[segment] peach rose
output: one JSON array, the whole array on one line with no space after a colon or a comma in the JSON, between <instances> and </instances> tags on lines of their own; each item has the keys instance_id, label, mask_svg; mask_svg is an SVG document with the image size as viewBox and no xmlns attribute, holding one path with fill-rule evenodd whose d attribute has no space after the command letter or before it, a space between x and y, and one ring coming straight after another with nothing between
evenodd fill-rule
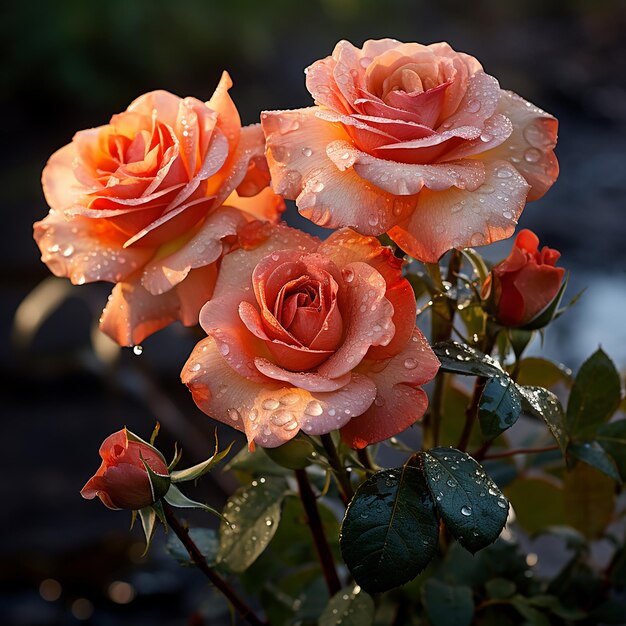
<instances>
[{"instance_id":1,"label":"peach rose","mask_svg":"<svg viewBox=\"0 0 626 626\"><path fill-rule=\"evenodd\" d=\"M212 300L203 307L199 321L209 337L198 343L180 374L202 412L246 433L250 446L276 447L294 437L302 429L306 434L319 435L341 428L344 440L357 449L395 435L422 417L427 406L427 396L419 387L433 378L440 364L422 334L415 326L416 305L412 288L401 272L402 262L374 239L344 228L323 241L297 230L280 225L271 229L257 228L242 248L225 255Z\"/></svg>"},{"instance_id":2,"label":"peach rose","mask_svg":"<svg viewBox=\"0 0 626 626\"><path fill-rule=\"evenodd\" d=\"M155 91L137 98L124 113L114 115L108 125L78 132L71 143L54 153L45 167L42 178L44 192L51 209L47 217L34 225L34 236L42 253L42 259L56 276L66 276L77 285L100 280L116 283L101 319L101 329L122 345L132 345L177 319L187 326L197 324L200 307L210 298L215 282L218 261L239 229L253 219L276 221L284 205L267 187L269 183L262 131L258 125L241 127L239 115L227 91L233 83L225 72L214 94L207 104L190 97L182 99L165 91Z\"/></svg>"},{"instance_id":3,"label":"peach rose","mask_svg":"<svg viewBox=\"0 0 626 626\"><path fill-rule=\"evenodd\" d=\"M483 286L482 297L490 300L497 321L504 326L524 326L539 316L554 300L561 288L565 270L555 266L560 256L559 252L546 246L539 250L539 239L531 230L523 229L517 236L510 254L507 258L494 266Z\"/></svg>"},{"instance_id":4,"label":"peach rose","mask_svg":"<svg viewBox=\"0 0 626 626\"><path fill-rule=\"evenodd\" d=\"M449 249L487 244L511 236L526 201L541 197L558 176L558 163L553 152L557 134L557 120L512 92L501 90L497 80L484 72L476 58L455 51L446 43L423 45L386 39L366 41L361 50L345 40L338 43L331 56L316 62L307 70L306 84L317 106L297 110L264 112L261 119L267 142L267 155L275 191L296 201L301 213L317 224L332 228L349 226L366 235L388 234L403 249L417 259L433 263Z\"/></svg>"}]
</instances>

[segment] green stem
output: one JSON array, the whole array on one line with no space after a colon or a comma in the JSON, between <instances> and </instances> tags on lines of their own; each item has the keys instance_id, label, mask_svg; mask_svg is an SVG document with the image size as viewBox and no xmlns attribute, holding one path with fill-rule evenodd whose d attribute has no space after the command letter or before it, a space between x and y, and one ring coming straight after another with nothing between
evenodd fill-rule
<instances>
[{"instance_id":1,"label":"green stem","mask_svg":"<svg viewBox=\"0 0 626 626\"><path fill-rule=\"evenodd\" d=\"M171 506L164 501L161 501L167 522L169 526L180 540L194 563L198 568L210 581L227 599L240 614L243 619L253 626L266 626L268 623L260 619L247 604L227 582L213 569L208 565L207 561L189 535L188 531L178 520L175 515Z\"/></svg>"},{"instance_id":2,"label":"green stem","mask_svg":"<svg viewBox=\"0 0 626 626\"><path fill-rule=\"evenodd\" d=\"M475 384L471 402L466 412L466 419L462 433L457 446L459 450L466 451L470 440L473 427L478 416L480 400L488 378L483 377L477 377ZM497 333L492 331L487 323L483 339L482 352L490 356L496 341ZM487 442L488 444L483 452L491 445L491 442Z\"/></svg>"},{"instance_id":3,"label":"green stem","mask_svg":"<svg viewBox=\"0 0 626 626\"><path fill-rule=\"evenodd\" d=\"M439 264L426 264L427 270L433 282L441 293L434 295L431 321L432 330L431 335L433 344L450 339L452 333L456 308L456 301L447 297ZM442 372L436 377L430 410L424 421L424 429L423 448L427 449L437 446L439 442L445 384L447 375ZM457 285L457 277L462 264L462 256L460 251L453 250L450 256L446 278L446 282L453 286Z\"/></svg>"},{"instance_id":4,"label":"green stem","mask_svg":"<svg viewBox=\"0 0 626 626\"><path fill-rule=\"evenodd\" d=\"M479 449L476 454L471 455L477 460L484 460L505 458L521 454L532 454L553 451L559 449L559 445L556 444L538 448L522 448L504 451L499 453L486 454L486 453L481 454Z\"/></svg>"},{"instance_id":5,"label":"green stem","mask_svg":"<svg viewBox=\"0 0 626 626\"><path fill-rule=\"evenodd\" d=\"M366 470L373 472L376 472L376 467L371 457L368 447L357 450L357 456L359 460Z\"/></svg>"},{"instance_id":6,"label":"green stem","mask_svg":"<svg viewBox=\"0 0 626 626\"><path fill-rule=\"evenodd\" d=\"M295 473L298 484L300 496L304 508L326 584L331 597L341 589L341 584L339 580L330 548L325 535L315 496L305 469L297 469Z\"/></svg>"},{"instance_id":7,"label":"green stem","mask_svg":"<svg viewBox=\"0 0 626 626\"><path fill-rule=\"evenodd\" d=\"M331 434L324 434L320 437L326 453L327 459L333 470L337 481L342 500L345 506L348 505L354 494L349 475L344 466L340 458L332 438Z\"/></svg>"}]
</instances>

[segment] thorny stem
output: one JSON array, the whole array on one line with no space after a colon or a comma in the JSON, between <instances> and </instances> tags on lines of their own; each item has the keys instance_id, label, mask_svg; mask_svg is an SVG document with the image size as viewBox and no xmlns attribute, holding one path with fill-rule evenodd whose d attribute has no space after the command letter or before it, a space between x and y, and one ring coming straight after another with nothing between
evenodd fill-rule
<instances>
[{"instance_id":1,"label":"thorny stem","mask_svg":"<svg viewBox=\"0 0 626 626\"><path fill-rule=\"evenodd\" d=\"M302 469L297 469L295 473L298 484L300 496L306 515L327 587L331 597L341 589L341 584L338 577L333 558L332 553L328 544L317 505L315 495L310 484L306 470Z\"/></svg>"},{"instance_id":2,"label":"thorny stem","mask_svg":"<svg viewBox=\"0 0 626 626\"><path fill-rule=\"evenodd\" d=\"M344 466L339 457L337 450L330 434L322 434L321 440L327 455L327 458L334 471L335 476L337 480L341 498L346 507L354 495L350 478Z\"/></svg>"},{"instance_id":3,"label":"thorny stem","mask_svg":"<svg viewBox=\"0 0 626 626\"><path fill-rule=\"evenodd\" d=\"M477 461L484 460L503 458L509 457L521 454L529 454L553 451L559 449L559 445L556 444L538 448L522 448L504 451L503 452L488 454L480 454L480 450L475 454L471 454Z\"/></svg>"},{"instance_id":4,"label":"thorny stem","mask_svg":"<svg viewBox=\"0 0 626 626\"><path fill-rule=\"evenodd\" d=\"M170 505L163 501L162 502L164 513L169 526L180 540L194 563L205 575L210 581L227 599L240 614L243 619L253 626L267 626L267 622L260 619L248 605L226 581L213 569L207 563L207 561L189 535L188 530L177 519Z\"/></svg>"}]
</instances>

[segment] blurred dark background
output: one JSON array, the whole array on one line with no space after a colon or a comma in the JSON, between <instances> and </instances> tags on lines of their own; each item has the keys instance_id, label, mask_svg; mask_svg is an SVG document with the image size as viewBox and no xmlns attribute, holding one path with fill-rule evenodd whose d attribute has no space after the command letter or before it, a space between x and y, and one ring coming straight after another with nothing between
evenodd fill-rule
<instances>
[{"instance_id":1,"label":"blurred dark background","mask_svg":"<svg viewBox=\"0 0 626 626\"><path fill-rule=\"evenodd\" d=\"M188 465L211 453L213 426L198 412L177 376L196 338L175 325L144 342L142 356L117 349L93 329L110 286L69 287L67 282L49 279L32 238L32 224L48 212L40 187L40 173L51 153L69 141L76 130L102 124L141 93L157 88L208 100L224 68L235 81L231 92L245 123L257 122L260 110L309 106L302 69L327 54L342 37L360 46L364 39L386 37L428 43L442 40L475 56L505 86L559 117L561 178L543 199L526 207L519 226L534 228L543 242L563 252L562 264L572 272L568 294L588 288L582 300L549 330L544 350L574 368L601 343L622 369L626 363L626 37L626 1L478 0L471 2L404 0L311 0L305 3L282 0L177 0L171 3L152 0L58 0L46 2L4 4L0 18L2 152L0 172L4 229L0 249L0 378L3 387L2 506L0 552L0 621L4 624L152 624L219 623L222 605L213 601L203 581L191 570L180 570L157 548L147 560L141 560L141 533L127 531L129 516L80 499L78 491L98 465L97 449L102 439L125 424L147 437L156 418L163 423L162 447L170 450L175 439L182 444ZM195 496L218 505L233 486L225 475L199 486ZM493 261L506 255L512 242L504 242L484 251Z\"/></svg>"}]
</instances>

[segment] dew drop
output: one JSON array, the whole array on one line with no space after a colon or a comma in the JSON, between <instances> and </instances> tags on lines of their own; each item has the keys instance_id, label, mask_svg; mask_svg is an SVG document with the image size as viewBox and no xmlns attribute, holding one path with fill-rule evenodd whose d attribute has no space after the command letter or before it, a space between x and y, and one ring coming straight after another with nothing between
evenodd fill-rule
<instances>
[{"instance_id":1,"label":"dew drop","mask_svg":"<svg viewBox=\"0 0 626 626\"><path fill-rule=\"evenodd\" d=\"M413 358L406 358L404 362L404 367L407 369L411 370L416 368L418 364L417 360Z\"/></svg>"},{"instance_id":2,"label":"dew drop","mask_svg":"<svg viewBox=\"0 0 626 626\"><path fill-rule=\"evenodd\" d=\"M195 363L195 364L189 367L189 371L194 372L200 371L201 365L200 363Z\"/></svg>"},{"instance_id":3,"label":"dew drop","mask_svg":"<svg viewBox=\"0 0 626 626\"><path fill-rule=\"evenodd\" d=\"M133 348L133 353L138 356L142 354L143 350L143 347L140 345L135 345Z\"/></svg>"},{"instance_id":4,"label":"dew drop","mask_svg":"<svg viewBox=\"0 0 626 626\"><path fill-rule=\"evenodd\" d=\"M65 257L70 257L74 252L74 246L70 244L62 251L62 256Z\"/></svg>"},{"instance_id":5,"label":"dew drop","mask_svg":"<svg viewBox=\"0 0 626 626\"><path fill-rule=\"evenodd\" d=\"M240 418L240 414L238 410L234 408L229 408L227 411L228 416L231 420L237 422Z\"/></svg>"},{"instance_id":6,"label":"dew drop","mask_svg":"<svg viewBox=\"0 0 626 626\"><path fill-rule=\"evenodd\" d=\"M228 355L230 350L228 344L224 343L222 343L219 348L221 354L224 356Z\"/></svg>"},{"instance_id":7,"label":"dew drop","mask_svg":"<svg viewBox=\"0 0 626 626\"><path fill-rule=\"evenodd\" d=\"M512 172L508 169L504 168L500 168L502 169L497 170L496 176L502 179L506 178L510 178L512 176Z\"/></svg>"},{"instance_id":8,"label":"dew drop","mask_svg":"<svg viewBox=\"0 0 626 626\"><path fill-rule=\"evenodd\" d=\"M264 400L262 404L262 408L268 410L273 410L277 409L280 405L279 401L275 399L271 398L267 398L269 399Z\"/></svg>"},{"instance_id":9,"label":"dew drop","mask_svg":"<svg viewBox=\"0 0 626 626\"><path fill-rule=\"evenodd\" d=\"M307 147L306 147L302 149L302 152L305 157L310 157L313 153L312 149Z\"/></svg>"},{"instance_id":10,"label":"dew drop","mask_svg":"<svg viewBox=\"0 0 626 626\"><path fill-rule=\"evenodd\" d=\"M469 101L466 107L466 110L471 113L475 113L479 111L481 107L481 104L479 100L474 99Z\"/></svg>"},{"instance_id":11,"label":"dew drop","mask_svg":"<svg viewBox=\"0 0 626 626\"><path fill-rule=\"evenodd\" d=\"M315 418L323 413L323 408L318 401L313 400L308 403L304 410L304 413Z\"/></svg>"},{"instance_id":12,"label":"dew drop","mask_svg":"<svg viewBox=\"0 0 626 626\"><path fill-rule=\"evenodd\" d=\"M538 149L534 148L530 148L525 151L524 156L525 160L530 163L534 163L538 162L541 158L542 154Z\"/></svg>"},{"instance_id":13,"label":"dew drop","mask_svg":"<svg viewBox=\"0 0 626 626\"><path fill-rule=\"evenodd\" d=\"M469 516L472 514L472 510L471 507L467 506L463 506L461 509L461 514L464 516Z\"/></svg>"}]
</instances>

